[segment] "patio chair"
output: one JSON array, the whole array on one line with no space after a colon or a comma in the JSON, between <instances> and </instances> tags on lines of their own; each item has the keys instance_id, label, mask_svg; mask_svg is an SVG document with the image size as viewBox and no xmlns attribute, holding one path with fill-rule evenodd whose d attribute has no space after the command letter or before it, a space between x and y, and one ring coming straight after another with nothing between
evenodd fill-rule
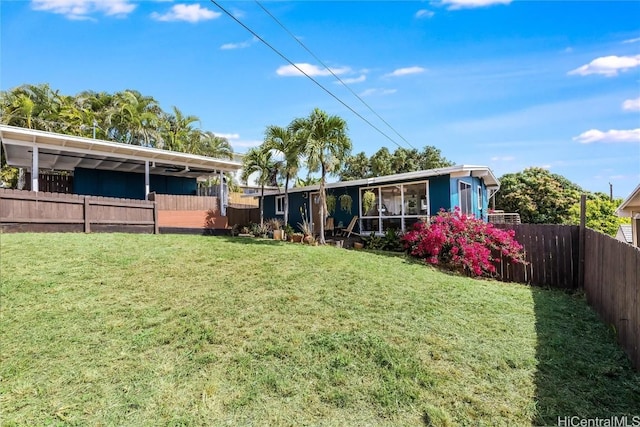
<instances>
[{"instance_id":1,"label":"patio chair","mask_svg":"<svg viewBox=\"0 0 640 427\"><path fill-rule=\"evenodd\" d=\"M334 219L333 217L327 217L325 227L325 233L329 231L333 232L332 233L332 236L335 236L335 232Z\"/></svg>"},{"instance_id":2,"label":"patio chair","mask_svg":"<svg viewBox=\"0 0 640 427\"><path fill-rule=\"evenodd\" d=\"M354 216L346 229L342 230L342 236L348 237L352 234L354 234L360 236L360 234L353 231L353 229L358 219L358 216Z\"/></svg>"}]
</instances>

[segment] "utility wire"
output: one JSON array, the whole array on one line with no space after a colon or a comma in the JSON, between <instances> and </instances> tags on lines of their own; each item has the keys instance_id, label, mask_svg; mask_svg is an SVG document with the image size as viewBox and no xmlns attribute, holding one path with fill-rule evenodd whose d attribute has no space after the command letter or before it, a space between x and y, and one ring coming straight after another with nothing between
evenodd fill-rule
<instances>
[{"instance_id":1,"label":"utility wire","mask_svg":"<svg viewBox=\"0 0 640 427\"><path fill-rule=\"evenodd\" d=\"M265 45L294 67L301 73L313 82L328 94L349 110L390 141L402 149L402 146L380 129L373 124L334 94L315 79L304 71L273 46L270 44L232 14L224 8L215 0L209 0L217 7L244 28Z\"/></svg>"},{"instance_id":2,"label":"utility wire","mask_svg":"<svg viewBox=\"0 0 640 427\"><path fill-rule=\"evenodd\" d=\"M327 70L364 105L377 117L393 131L399 137L412 148L416 148L382 117L366 102L355 92L337 75L333 71L330 67L329 67L317 56L297 37L292 33L272 14L257 0L254 2L279 25L285 31L313 57L317 61Z\"/></svg>"}]
</instances>

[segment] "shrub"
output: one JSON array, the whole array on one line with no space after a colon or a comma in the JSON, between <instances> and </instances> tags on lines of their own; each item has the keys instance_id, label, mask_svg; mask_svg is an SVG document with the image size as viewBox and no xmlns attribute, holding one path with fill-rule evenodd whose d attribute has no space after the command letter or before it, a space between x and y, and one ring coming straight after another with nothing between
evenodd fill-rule
<instances>
[{"instance_id":1,"label":"shrub","mask_svg":"<svg viewBox=\"0 0 640 427\"><path fill-rule=\"evenodd\" d=\"M368 249L402 252L404 248L401 240L402 236L396 229L388 228L383 236L377 236L373 231L370 235L363 238L364 247Z\"/></svg>"},{"instance_id":2,"label":"shrub","mask_svg":"<svg viewBox=\"0 0 640 427\"><path fill-rule=\"evenodd\" d=\"M411 231L407 232L402 238L403 245L410 255L423 260L428 263L441 265L456 270L466 270L477 276L485 275L490 276L496 274L496 267L494 263L502 256L514 263L525 263L524 258L523 247L514 239L515 231L497 229L491 224L470 216L462 215L457 208L454 212L447 212L442 209L438 215L433 217L430 225L424 222L417 222Z\"/></svg>"}]
</instances>

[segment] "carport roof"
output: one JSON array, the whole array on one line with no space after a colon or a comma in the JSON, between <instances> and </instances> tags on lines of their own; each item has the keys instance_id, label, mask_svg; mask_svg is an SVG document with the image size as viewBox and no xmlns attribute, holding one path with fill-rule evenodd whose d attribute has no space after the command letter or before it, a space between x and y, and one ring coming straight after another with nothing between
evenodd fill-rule
<instances>
[{"instance_id":1,"label":"carport roof","mask_svg":"<svg viewBox=\"0 0 640 427\"><path fill-rule=\"evenodd\" d=\"M38 148L38 165L40 169L62 170L71 171L76 168L97 169L127 172L144 173L146 160L150 162L150 174L179 176L195 178L223 171L238 171L242 166L241 162L140 146L54 133L10 126L0 125L0 137L9 166L29 168L32 166L32 155L34 146Z\"/></svg>"}]
</instances>

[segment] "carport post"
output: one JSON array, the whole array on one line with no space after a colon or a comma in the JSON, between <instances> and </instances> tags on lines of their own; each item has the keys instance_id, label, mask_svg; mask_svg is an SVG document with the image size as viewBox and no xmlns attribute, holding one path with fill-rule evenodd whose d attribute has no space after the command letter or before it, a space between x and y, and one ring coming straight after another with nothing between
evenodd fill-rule
<instances>
[{"instance_id":1,"label":"carport post","mask_svg":"<svg viewBox=\"0 0 640 427\"><path fill-rule=\"evenodd\" d=\"M38 146L34 144L32 154L32 160L31 181L32 179L31 187L31 191L38 192L39 190L39 159Z\"/></svg>"},{"instance_id":2,"label":"carport post","mask_svg":"<svg viewBox=\"0 0 640 427\"><path fill-rule=\"evenodd\" d=\"M149 161L147 160L145 160L145 200L148 200L148 196L150 191L149 176Z\"/></svg>"},{"instance_id":3,"label":"carport post","mask_svg":"<svg viewBox=\"0 0 640 427\"><path fill-rule=\"evenodd\" d=\"M220 189L219 193L220 203L220 215L222 216L226 216L226 207L224 203L224 175L222 169L220 172Z\"/></svg>"}]
</instances>

